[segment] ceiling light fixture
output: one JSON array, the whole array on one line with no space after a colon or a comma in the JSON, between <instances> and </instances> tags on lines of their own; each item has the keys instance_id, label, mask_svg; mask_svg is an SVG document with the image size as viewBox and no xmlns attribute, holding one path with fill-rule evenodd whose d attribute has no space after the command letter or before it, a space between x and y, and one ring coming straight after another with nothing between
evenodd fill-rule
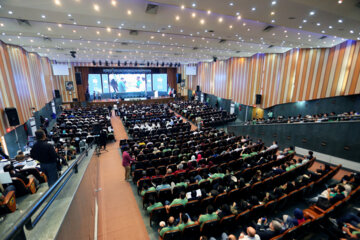
<instances>
[{"instance_id":1,"label":"ceiling light fixture","mask_svg":"<svg viewBox=\"0 0 360 240\"><path fill-rule=\"evenodd\" d=\"M127 10L127 14L130 15L132 15L132 11L131 10Z\"/></svg>"},{"instance_id":2,"label":"ceiling light fixture","mask_svg":"<svg viewBox=\"0 0 360 240\"><path fill-rule=\"evenodd\" d=\"M45 14L41 15L41 18L45 19L47 17L44 15Z\"/></svg>"},{"instance_id":3,"label":"ceiling light fixture","mask_svg":"<svg viewBox=\"0 0 360 240\"><path fill-rule=\"evenodd\" d=\"M107 32L111 32L111 28L109 27L106 28Z\"/></svg>"},{"instance_id":4,"label":"ceiling light fixture","mask_svg":"<svg viewBox=\"0 0 360 240\"><path fill-rule=\"evenodd\" d=\"M223 22L223 18L221 16L218 20L218 22L222 23Z\"/></svg>"},{"instance_id":5,"label":"ceiling light fixture","mask_svg":"<svg viewBox=\"0 0 360 240\"><path fill-rule=\"evenodd\" d=\"M12 15L14 13L12 11L8 11L8 14Z\"/></svg>"},{"instance_id":6,"label":"ceiling light fixture","mask_svg":"<svg viewBox=\"0 0 360 240\"><path fill-rule=\"evenodd\" d=\"M254 7L252 7L251 11L255 11L257 9Z\"/></svg>"},{"instance_id":7,"label":"ceiling light fixture","mask_svg":"<svg viewBox=\"0 0 360 240\"><path fill-rule=\"evenodd\" d=\"M276 5L277 2L276 1L272 1L271 5L272 3L272 5Z\"/></svg>"},{"instance_id":8,"label":"ceiling light fixture","mask_svg":"<svg viewBox=\"0 0 360 240\"><path fill-rule=\"evenodd\" d=\"M309 15L311 16L315 15L315 11L310 11Z\"/></svg>"},{"instance_id":9,"label":"ceiling light fixture","mask_svg":"<svg viewBox=\"0 0 360 240\"><path fill-rule=\"evenodd\" d=\"M211 14L211 10L207 10L207 14L210 15Z\"/></svg>"},{"instance_id":10,"label":"ceiling light fixture","mask_svg":"<svg viewBox=\"0 0 360 240\"><path fill-rule=\"evenodd\" d=\"M100 11L100 8L98 4L94 4L93 7L95 11Z\"/></svg>"},{"instance_id":11,"label":"ceiling light fixture","mask_svg":"<svg viewBox=\"0 0 360 240\"><path fill-rule=\"evenodd\" d=\"M195 18L196 17L196 13L192 13L192 17Z\"/></svg>"},{"instance_id":12,"label":"ceiling light fixture","mask_svg":"<svg viewBox=\"0 0 360 240\"><path fill-rule=\"evenodd\" d=\"M181 17L177 16L174 18L178 21L181 19L179 18Z\"/></svg>"},{"instance_id":13,"label":"ceiling light fixture","mask_svg":"<svg viewBox=\"0 0 360 240\"><path fill-rule=\"evenodd\" d=\"M344 20L340 19L339 18L338 23L343 23L343 21Z\"/></svg>"},{"instance_id":14,"label":"ceiling light fixture","mask_svg":"<svg viewBox=\"0 0 360 240\"><path fill-rule=\"evenodd\" d=\"M59 6L61 5L61 4L60 0L54 0L54 3Z\"/></svg>"},{"instance_id":15,"label":"ceiling light fixture","mask_svg":"<svg viewBox=\"0 0 360 240\"><path fill-rule=\"evenodd\" d=\"M196 7L196 3L192 3L192 7Z\"/></svg>"},{"instance_id":16,"label":"ceiling light fixture","mask_svg":"<svg viewBox=\"0 0 360 240\"><path fill-rule=\"evenodd\" d=\"M275 15L275 12L271 12L271 15Z\"/></svg>"},{"instance_id":17,"label":"ceiling light fixture","mask_svg":"<svg viewBox=\"0 0 360 240\"><path fill-rule=\"evenodd\" d=\"M116 0L111 0L111 4L114 6L118 5L117 4Z\"/></svg>"},{"instance_id":18,"label":"ceiling light fixture","mask_svg":"<svg viewBox=\"0 0 360 240\"><path fill-rule=\"evenodd\" d=\"M200 22L200 24L203 24L201 25L205 24L205 20L203 19L201 19Z\"/></svg>"}]
</instances>

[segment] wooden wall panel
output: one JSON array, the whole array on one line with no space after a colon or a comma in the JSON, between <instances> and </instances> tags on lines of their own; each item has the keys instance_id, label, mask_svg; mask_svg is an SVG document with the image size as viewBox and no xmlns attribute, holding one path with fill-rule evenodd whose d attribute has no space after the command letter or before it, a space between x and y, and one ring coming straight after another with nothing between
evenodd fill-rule
<instances>
[{"instance_id":1,"label":"wooden wall panel","mask_svg":"<svg viewBox=\"0 0 360 240\"><path fill-rule=\"evenodd\" d=\"M75 78L75 72L74 65L72 64L68 64L69 71L69 75L63 75L53 76L55 88L53 89L56 89L60 91L60 94L63 102L72 102L73 98L78 98L76 81ZM74 86L74 90L72 91L67 91L65 85L67 81L72 81Z\"/></svg>"},{"instance_id":2,"label":"wooden wall panel","mask_svg":"<svg viewBox=\"0 0 360 240\"><path fill-rule=\"evenodd\" d=\"M199 63L196 81L200 86L203 92L232 100L242 104L251 105L255 104L255 94L263 94L261 107L266 108L275 105L285 103L360 93L360 41L349 40L331 48L325 49L294 49L282 54L257 54L249 58L233 58L226 61L221 61L209 63ZM193 82L188 85L190 89L194 90L197 86Z\"/></svg>"},{"instance_id":3,"label":"wooden wall panel","mask_svg":"<svg viewBox=\"0 0 360 240\"><path fill-rule=\"evenodd\" d=\"M5 108L10 107L16 107L19 116L20 124L24 124L32 115L32 107L37 111L41 109L49 102L53 99L53 90L52 73L49 60L46 58L42 58L38 55L34 53L29 53L19 46L8 45L0 41L0 136L4 135L9 127L4 111Z\"/></svg>"}]
</instances>

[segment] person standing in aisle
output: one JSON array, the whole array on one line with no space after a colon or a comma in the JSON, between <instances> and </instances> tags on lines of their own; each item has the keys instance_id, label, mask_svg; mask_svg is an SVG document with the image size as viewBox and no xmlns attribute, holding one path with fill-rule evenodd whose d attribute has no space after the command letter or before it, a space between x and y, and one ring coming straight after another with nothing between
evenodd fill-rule
<instances>
[{"instance_id":1,"label":"person standing in aisle","mask_svg":"<svg viewBox=\"0 0 360 240\"><path fill-rule=\"evenodd\" d=\"M40 129L35 132L35 134L37 141L31 150L30 155L32 158L40 162L40 166L42 171L44 172L47 177L48 181L48 186L50 187L56 182L58 178L57 165L57 155L53 146L50 144L46 142L46 136L44 131Z\"/></svg>"},{"instance_id":2,"label":"person standing in aisle","mask_svg":"<svg viewBox=\"0 0 360 240\"><path fill-rule=\"evenodd\" d=\"M130 181L131 180L130 176L131 168L131 163L135 161L134 160L125 149L122 154L123 159L122 160L122 165L124 166L125 170L125 179L126 181Z\"/></svg>"}]
</instances>

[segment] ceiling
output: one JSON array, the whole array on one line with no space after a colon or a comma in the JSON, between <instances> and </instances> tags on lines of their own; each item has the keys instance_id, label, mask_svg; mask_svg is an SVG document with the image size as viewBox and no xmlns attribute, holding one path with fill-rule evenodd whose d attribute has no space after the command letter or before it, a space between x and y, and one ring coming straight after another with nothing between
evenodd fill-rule
<instances>
[{"instance_id":1,"label":"ceiling","mask_svg":"<svg viewBox=\"0 0 360 240\"><path fill-rule=\"evenodd\" d=\"M119 61L195 63L202 61L212 61L214 56L220 60L236 57L248 57L258 53L282 53L294 48L326 48L331 47L349 39L360 40L360 0L191 0L157 0L153 1L137 0L0 0L0 39L4 42L21 46L27 50L58 61ZM158 5L156 14L144 12L149 4ZM76 51L76 58L71 57L70 51Z\"/></svg>"}]
</instances>

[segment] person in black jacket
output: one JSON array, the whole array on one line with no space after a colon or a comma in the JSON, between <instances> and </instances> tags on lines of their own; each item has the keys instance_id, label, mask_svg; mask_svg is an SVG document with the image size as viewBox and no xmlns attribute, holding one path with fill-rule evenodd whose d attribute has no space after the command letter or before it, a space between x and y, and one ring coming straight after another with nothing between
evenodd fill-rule
<instances>
[{"instance_id":1,"label":"person in black jacket","mask_svg":"<svg viewBox=\"0 0 360 240\"><path fill-rule=\"evenodd\" d=\"M58 178L57 165L57 157L58 157L53 146L50 144L46 142L46 136L44 131L42 130L37 130L35 133L37 141L31 150L30 154L32 158L40 162L40 165L42 170L45 174L47 176L48 182L48 186L50 187L56 182Z\"/></svg>"},{"instance_id":2,"label":"person in black jacket","mask_svg":"<svg viewBox=\"0 0 360 240\"><path fill-rule=\"evenodd\" d=\"M6 154L3 150L1 146L1 141L0 144L0 156L4 157L5 159L9 159L9 156L7 155Z\"/></svg>"}]
</instances>

